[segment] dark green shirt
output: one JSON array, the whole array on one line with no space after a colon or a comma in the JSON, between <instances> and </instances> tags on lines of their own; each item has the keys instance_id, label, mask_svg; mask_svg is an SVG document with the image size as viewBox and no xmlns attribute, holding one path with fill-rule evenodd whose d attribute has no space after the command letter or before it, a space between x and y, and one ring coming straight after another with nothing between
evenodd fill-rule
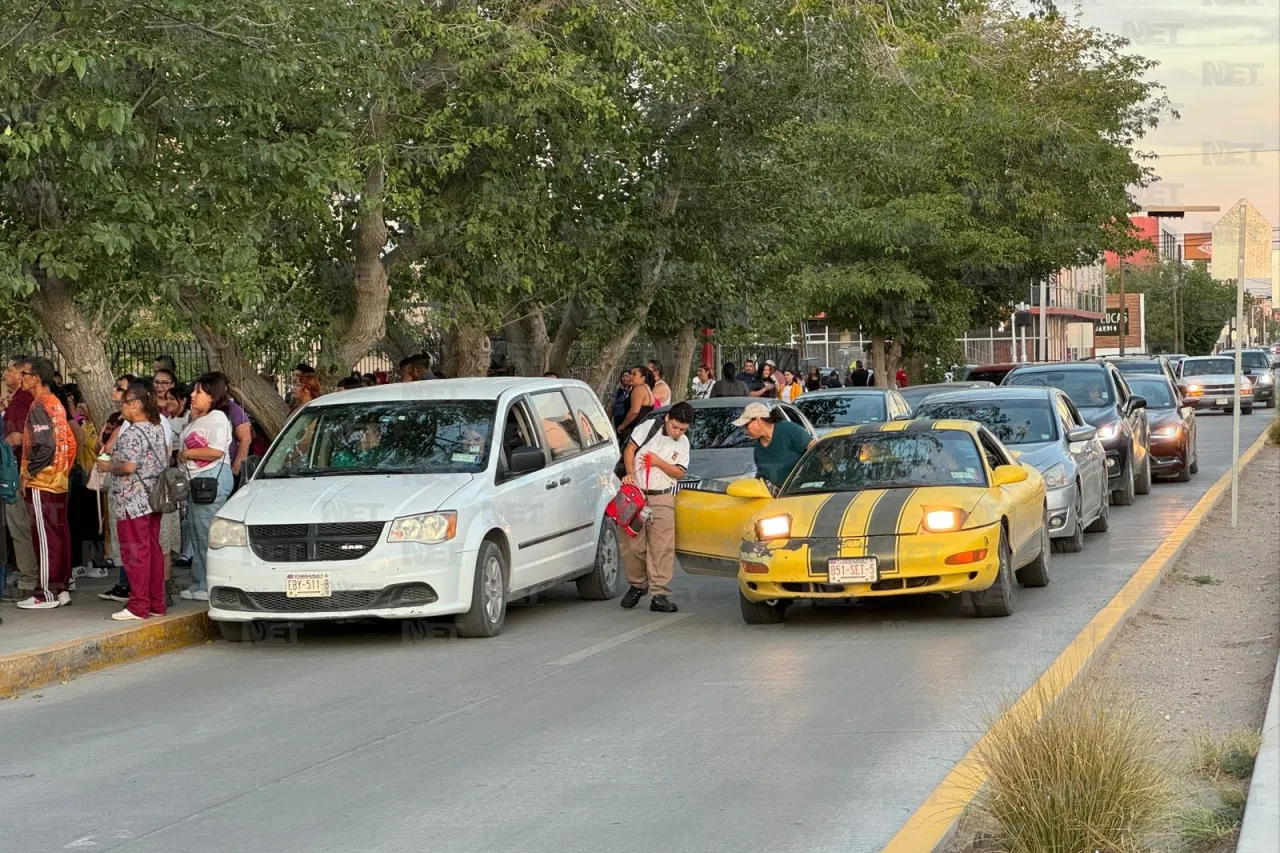
<instances>
[{"instance_id":1,"label":"dark green shirt","mask_svg":"<svg viewBox=\"0 0 1280 853\"><path fill-rule=\"evenodd\" d=\"M789 421L775 423L773 438L767 447L757 442L754 449L754 460L758 475L774 486L780 488L806 451L813 438L802 426Z\"/></svg>"}]
</instances>

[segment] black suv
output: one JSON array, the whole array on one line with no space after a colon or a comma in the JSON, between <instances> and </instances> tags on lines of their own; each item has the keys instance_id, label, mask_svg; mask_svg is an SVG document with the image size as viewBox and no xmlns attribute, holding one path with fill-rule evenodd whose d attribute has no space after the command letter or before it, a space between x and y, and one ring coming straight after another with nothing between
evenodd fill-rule
<instances>
[{"instance_id":1,"label":"black suv","mask_svg":"<svg viewBox=\"0 0 1280 853\"><path fill-rule=\"evenodd\" d=\"M1146 399L1132 392L1120 371L1108 361L1081 362L1034 365L1015 369L1005 379L1002 385L1056 387L1068 395L1086 422L1095 427L1106 452L1106 464L1114 505L1132 505L1135 494L1149 494L1152 484L1149 429L1145 411Z\"/></svg>"}]
</instances>

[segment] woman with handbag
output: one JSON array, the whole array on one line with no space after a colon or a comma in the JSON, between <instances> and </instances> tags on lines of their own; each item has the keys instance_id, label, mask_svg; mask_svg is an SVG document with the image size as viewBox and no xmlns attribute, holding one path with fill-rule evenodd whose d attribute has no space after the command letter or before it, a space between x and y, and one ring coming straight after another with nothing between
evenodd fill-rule
<instances>
[{"instance_id":1,"label":"woman with handbag","mask_svg":"<svg viewBox=\"0 0 1280 853\"><path fill-rule=\"evenodd\" d=\"M126 607L111 617L118 621L146 619L166 612L164 564L159 541L161 515L152 509L150 496L167 466L166 426L162 425L157 400L148 382L133 382L128 387L121 403L121 414L129 427L116 434L110 460L97 462L99 470L112 474L110 482L110 496L122 561L128 578L130 593Z\"/></svg>"},{"instance_id":2,"label":"woman with handbag","mask_svg":"<svg viewBox=\"0 0 1280 853\"><path fill-rule=\"evenodd\" d=\"M206 373L196 380L191 387L190 408L190 422L183 431L177 459L189 479L187 513L185 524L187 535L192 548L192 585L181 593L182 599L207 601L206 561L209 528L215 515L231 494L234 480L228 455L233 435L232 426L228 414L230 403L229 389L225 376L219 373Z\"/></svg>"}]
</instances>

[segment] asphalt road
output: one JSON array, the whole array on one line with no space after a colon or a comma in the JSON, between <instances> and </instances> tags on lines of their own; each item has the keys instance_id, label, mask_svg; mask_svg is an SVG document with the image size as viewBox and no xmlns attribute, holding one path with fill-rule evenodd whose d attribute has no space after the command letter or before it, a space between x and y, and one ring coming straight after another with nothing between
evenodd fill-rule
<instances>
[{"instance_id":1,"label":"asphalt road","mask_svg":"<svg viewBox=\"0 0 1280 853\"><path fill-rule=\"evenodd\" d=\"M1230 452L1230 417L1209 415L1200 421L1201 472L1190 484L1161 484L1132 508L1114 508L1110 534L1091 535L1082 554L1054 556L1050 587L1020 592L1018 613L1007 619L977 620L960 601L902 601L874 606L793 610L784 626L747 628L740 621L732 582L679 576L674 594L682 612L669 616L575 600L570 587L511 610L506 632L495 640L458 640L352 626L300 634L263 647L216 643L102 673L0 704L0 851L76 850L356 853L405 850L546 853L878 851L971 744L1000 699L1021 693L1123 583L1226 467ZM1271 412L1243 418L1242 451L1264 429Z\"/></svg>"}]
</instances>

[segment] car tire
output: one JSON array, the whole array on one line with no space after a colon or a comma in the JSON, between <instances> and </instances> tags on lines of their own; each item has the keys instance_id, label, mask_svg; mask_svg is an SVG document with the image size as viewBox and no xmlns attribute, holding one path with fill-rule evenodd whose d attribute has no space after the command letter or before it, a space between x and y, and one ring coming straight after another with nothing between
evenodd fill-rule
<instances>
[{"instance_id":1,"label":"car tire","mask_svg":"<svg viewBox=\"0 0 1280 853\"><path fill-rule=\"evenodd\" d=\"M245 622L220 621L216 623L222 639L229 642L240 643L244 642L255 643L262 643L270 635L269 624L259 619Z\"/></svg>"},{"instance_id":2,"label":"car tire","mask_svg":"<svg viewBox=\"0 0 1280 853\"><path fill-rule=\"evenodd\" d=\"M1129 506L1134 503L1135 491L1135 480L1133 470L1133 461L1131 456L1127 461L1123 487L1112 491L1113 503L1119 506Z\"/></svg>"},{"instance_id":3,"label":"car tire","mask_svg":"<svg viewBox=\"0 0 1280 853\"><path fill-rule=\"evenodd\" d=\"M969 593L975 616L981 618L1004 617L1012 614L1016 604L1017 584L1012 567L1012 553L1007 528L1002 526L999 534L998 545L999 572L992 586L984 590Z\"/></svg>"},{"instance_id":4,"label":"car tire","mask_svg":"<svg viewBox=\"0 0 1280 853\"><path fill-rule=\"evenodd\" d=\"M1082 501L1079 482L1077 483L1074 507L1075 526L1072 536L1051 539L1052 549L1061 553L1079 553L1084 547L1084 531Z\"/></svg>"},{"instance_id":5,"label":"car tire","mask_svg":"<svg viewBox=\"0 0 1280 853\"><path fill-rule=\"evenodd\" d=\"M1143 469L1135 479L1134 486L1135 495L1150 495L1152 486L1152 479L1150 453L1148 452L1144 457Z\"/></svg>"},{"instance_id":6,"label":"car tire","mask_svg":"<svg viewBox=\"0 0 1280 853\"><path fill-rule=\"evenodd\" d=\"M778 624L784 622L788 601L781 601L771 604L767 602L751 602L739 589L739 595L740 611L744 622L751 625Z\"/></svg>"},{"instance_id":7,"label":"car tire","mask_svg":"<svg viewBox=\"0 0 1280 853\"><path fill-rule=\"evenodd\" d=\"M1198 455L1198 451L1196 451L1190 464L1188 468L1190 474L1196 474L1199 472Z\"/></svg>"},{"instance_id":8,"label":"car tire","mask_svg":"<svg viewBox=\"0 0 1280 853\"><path fill-rule=\"evenodd\" d=\"M506 585L507 569L501 549L493 540L484 540L478 552L470 608L466 613L455 616L455 626L459 637L472 638L482 638L493 637L500 633L505 622L506 610Z\"/></svg>"},{"instance_id":9,"label":"car tire","mask_svg":"<svg viewBox=\"0 0 1280 853\"><path fill-rule=\"evenodd\" d=\"M602 522L595 563L591 572L576 579L577 589L580 599L596 601L611 600L618 595L621 574L622 560L616 523L606 517Z\"/></svg>"},{"instance_id":10,"label":"car tire","mask_svg":"<svg viewBox=\"0 0 1280 853\"><path fill-rule=\"evenodd\" d=\"M1190 482L1192 473L1190 459L1190 450L1184 460L1183 464L1176 474L1175 481L1181 483Z\"/></svg>"},{"instance_id":11,"label":"car tire","mask_svg":"<svg viewBox=\"0 0 1280 853\"><path fill-rule=\"evenodd\" d=\"M1031 563L1016 571L1016 576L1018 583L1025 587L1036 588L1047 586L1050 580L1049 569L1051 548L1048 530L1048 516L1046 511L1042 520L1041 537L1041 548L1039 556Z\"/></svg>"},{"instance_id":12,"label":"car tire","mask_svg":"<svg viewBox=\"0 0 1280 853\"><path fill-rule=\"evenodd\" d=\"M1276 405L1276 400L1274 395L1265 402L1265 408L1270 409L1274 408Z\"/></svg>"},{"instance_id":13,"label":"car tire","mask_svg":"<svg viewBox=\"0 0 1280 853\"><path fill-rule=\"evenodd\" d=\"M1105 533L1109 530L1110 497L1109 493L1104 492L1101 503L1101 508L1099 514L1086 528L1086 532L1091 533Z\"/></svg>"},{"instance_id":14,"label":"car tire","mask_svg":"<svg viewBox=\"0 0 1280 853\"><path fill-rule=\"evenodd\" d=\"M1241 406L1242 415L1251 415L1253 412L1253 406L1245 407Z\"/></svg>"}]
</instances>

